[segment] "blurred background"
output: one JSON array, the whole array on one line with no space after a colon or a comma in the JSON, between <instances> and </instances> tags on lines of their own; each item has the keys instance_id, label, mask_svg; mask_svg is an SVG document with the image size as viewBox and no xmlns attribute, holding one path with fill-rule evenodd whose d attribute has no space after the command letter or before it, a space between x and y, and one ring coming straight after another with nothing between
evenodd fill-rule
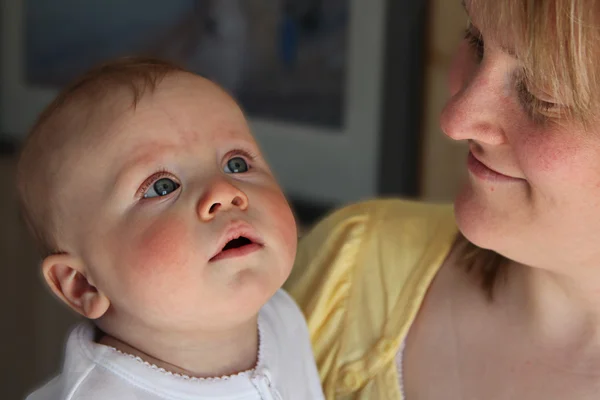
<instances>
[{"instance_id":1,"label":"blurred background","mask_svg":"<svg viewBox=\"0 0 600 400\"><path fill-rule=\"evenodd\" d=\"M444 137L437 121L447 96L446 77L454 49L462 37L467 21L459 0L169 0L88 1L72 0L0 0L0 177L9 191L0 197L0 258L3 278L0 282L0 314L3 319L0 341L0 352L5 360L0 370L0 392L2 399L19 399L59 371L66 332L78 318L59 304L44 287L39 273L39 262L19 217L13 188L16 156L19 146L38 113L66 83L91 66L110 58L132 54L149 54L170 59L218 82L239 100L266 155L291 202L300 223L304 229L337 206L377 196L398 196L438 202L451 202L463 176L467 148Z\"/></svg>"}]
</instances>

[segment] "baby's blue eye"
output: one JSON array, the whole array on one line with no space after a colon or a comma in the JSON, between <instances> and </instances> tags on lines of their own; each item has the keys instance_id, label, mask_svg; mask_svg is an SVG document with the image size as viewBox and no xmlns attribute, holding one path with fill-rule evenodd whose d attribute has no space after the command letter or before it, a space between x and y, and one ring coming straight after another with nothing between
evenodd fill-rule
<instances>
[{"instance_id":1,"label":"baby's blue eye","mask_svg":"<svg viewBox=\"0 0 600 400\"><path fill-rule=\"evenodd\" d=\"M169 178L161 178L156 181L147 191L143 197L148 198L160 197L165 196L177 190L180 186L178 183Z\"/></svg>"},{"instance_id":2,"label":"baby's blue eye","mask_svg":"<svg viewBox=\"0 0 600 400\"><path fill-rule=\"evenodd\" d=\"M229 173L243 173L248 171L249 167L247 163L244 158L240 157L232 157L227 163L224 169L224 172Z\"/></svg>"}]
</instances>

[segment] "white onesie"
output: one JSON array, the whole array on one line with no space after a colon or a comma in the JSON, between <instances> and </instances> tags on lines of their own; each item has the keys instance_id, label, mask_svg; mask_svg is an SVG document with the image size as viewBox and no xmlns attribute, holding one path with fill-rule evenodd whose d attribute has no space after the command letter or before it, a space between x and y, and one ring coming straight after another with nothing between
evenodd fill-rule
<instances>
[{"instance_id":1,"label":"white onesie","mask_svg":"<svg viewBox=\"0 0 600 400\"><path fill-rule=\"evenodd\" d=\"M88 322L76 326L68 338L64 363L61 374L30 395L26 400L104 400L108 399L129 400L175 400L224 399L289 400L324 399L311 348L308 331L302 313L288 294L280 289L260 311L258 316L260 337L258 364L254 370L227 377L206 379L191 378L171 373L143 361L139 358L121 353L115 349L94 342L94 326Z\"/></svg>"}]
</instances>

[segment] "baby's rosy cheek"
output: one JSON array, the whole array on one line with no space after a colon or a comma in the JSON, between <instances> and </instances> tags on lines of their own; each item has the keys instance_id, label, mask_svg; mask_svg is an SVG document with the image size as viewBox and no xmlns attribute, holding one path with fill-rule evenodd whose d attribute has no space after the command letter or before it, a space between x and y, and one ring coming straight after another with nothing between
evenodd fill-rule
<instances>
[{"instance_id":1,"label":"baby's rosy cheek","mask_svg":"<svg viewBox=\"0 0 600 400\"><path fill-rule=\"evenodd\" d=\"M138 274L146 277L155 276L159 277L165 274L171 274L175 273L186 265L194 246L192 238L185 222L177 218L171 218L167 219L162 219L149 226L140 236L131 249L131 265Z\"/></svg>"},{"instance_id":2,"label":"baby's rosy cheek","mask_svg":"<svg viewBox=\"0 0 600 400\"><path fill-rule=\"evenodd\" d=\"M278 190L274 190L266 195L261 199L264 209L268 211L271 219L276 225L279 237L290 251L295 254L295 251L297 239L297 231L294 219L290 209L282 194Z\"/></svg>"}]
</instances>

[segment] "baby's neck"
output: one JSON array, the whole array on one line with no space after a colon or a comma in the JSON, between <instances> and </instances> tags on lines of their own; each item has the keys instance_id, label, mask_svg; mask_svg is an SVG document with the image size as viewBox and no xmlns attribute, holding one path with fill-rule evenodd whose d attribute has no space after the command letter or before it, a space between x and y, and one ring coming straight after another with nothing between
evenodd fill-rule
<instances>
[{"instance_id":1,"label":"baby's neck","mask_svg":"<svg viewBox=\"0 0 600 400\"><path fill-rule=\"evenodd\" d=\"M257 364L259 340L257 317L243 326L227 332L218 332L205 333L184 338L172 336L168 337L161 337L161 335L140 335L137 342L133 344L134 338L121 339L105 333L97 342L115 348L121 352L136 356L149 363L173 373L200 378L214 378L228 376L253 369Z\"/></svg>"}]
</instances>

